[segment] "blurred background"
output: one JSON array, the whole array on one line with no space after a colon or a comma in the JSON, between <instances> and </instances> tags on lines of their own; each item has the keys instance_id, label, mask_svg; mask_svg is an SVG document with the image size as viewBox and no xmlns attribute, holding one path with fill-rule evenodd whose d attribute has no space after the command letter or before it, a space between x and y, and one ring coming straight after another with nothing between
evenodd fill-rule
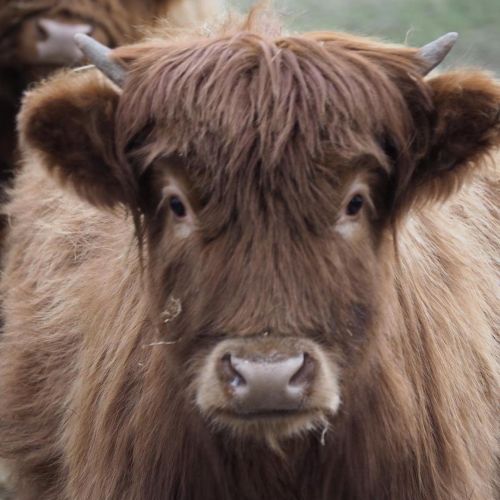
<instances>
[{"instance_id":1,"label":"blurred background","mask_svg":"<svg viewBox=\"0 0 500 500\"><path fill-rule=\"evenodd\" d=\"M500 0L273 0L275 4L283 15L290 30L337 30L372 36L394 42L403 43L413 46L420 46L449 31L457 31L460 35L459 41L443 66L479 66L495 72L500 77ZM254 4L256 0L229 0L235 5L246 8Z\"/></svg>"}]
</instances>

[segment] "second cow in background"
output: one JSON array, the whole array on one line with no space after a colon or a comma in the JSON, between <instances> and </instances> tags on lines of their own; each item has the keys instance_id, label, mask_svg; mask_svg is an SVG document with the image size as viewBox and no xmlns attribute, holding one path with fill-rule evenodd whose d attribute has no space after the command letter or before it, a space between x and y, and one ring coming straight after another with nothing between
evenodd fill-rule
<instances>
[{"instance_id":1,"label":"second cow in background","mask_svg":"<svg viewBox=\"0 0 500 500\"><path fill-rule=\"evenodd\" d=\"M213 11L218 0L25 0L4 0L0 8L0 184L4 184L12 174L16 145L15 120L23 91L32 83L46 76L58 68L75 65L81 61L81 53L74 43L73 36L77 33L84 33L109 46L114 47L140 39L146 29L160 17L167 17L171 22L173 28L202 21Z\"/></svg>"}]
</instances>

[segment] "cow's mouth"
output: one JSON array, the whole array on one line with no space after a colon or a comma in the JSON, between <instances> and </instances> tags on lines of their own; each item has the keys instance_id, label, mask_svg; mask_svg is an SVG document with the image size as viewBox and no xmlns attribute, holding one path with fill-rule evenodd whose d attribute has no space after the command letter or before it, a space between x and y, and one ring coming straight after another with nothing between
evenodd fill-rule
<instances>
[{"instance_id":1,"label":"cow's mouth","mask_svg":"<svg viewBox=\"0 0 500 500\"><path fill-rule=\"evenodd\" d=\"M260 421L273 420L271 421L284 420L288 420L307 417L313 417L321 412L318 410L313 410L304 409L300 410L271 410L250 412L244 413L228 410L222 410L214 412L214 415L219 418L232 420L233 421L255 422Z\"/></svg>"},{"instance_id":2,"label":"cow's mouth","mask_svg":"<svg viewBox=\"0 0 500 500\"><path fill-rule=\"evenodd\" d=\"M208 417L212 428L219 432L239 437L245 437L252 441L265 441L274 449L278 444L295 437L303 436L310 433L321 437L325 430L329 429L333 420L334 412L315 408L297 410L276 410L242 413L225 409L213 410Z\"/></svg>"}]
</instances>

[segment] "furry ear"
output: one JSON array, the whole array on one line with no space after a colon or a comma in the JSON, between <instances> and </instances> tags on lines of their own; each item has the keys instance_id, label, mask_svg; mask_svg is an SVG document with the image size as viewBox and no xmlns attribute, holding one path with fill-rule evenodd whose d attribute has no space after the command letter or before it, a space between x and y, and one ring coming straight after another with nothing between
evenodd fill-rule
<instances>
[{"instance_id":1,"label":"furry ear","mask_svg":"<svg viewBox=\"0 0 500 500\"><path fill-rule=\"evenodd\" d=\"M117 203L125 203L127 198L124 183L124 174L120 170L115 151L115 113L119 100L119 92L103 77L95 71L63 72L27 94L24 100L18 121L22 150L33 150L42 160L47 169L64 185L69 185L81 197L98 206L114 207Z\"/></svg>"},{"instance_id":2,"label":"furry ear","mask_svg":"<svg viewBox=\"0 0 500 500\"><path fill-rule=\"evenodd\" d=\"M479 72L467 72L463 71L443 74L427 81L430 87L433 101L434 114L426 153L418 163L407 186L400 194L399 205L409 206L415 203L420 204L436 200L442 200L458 190L467 178L473 175L495 149L500 146L500 84L487 74Z\"/></svg>"}]
</instances>

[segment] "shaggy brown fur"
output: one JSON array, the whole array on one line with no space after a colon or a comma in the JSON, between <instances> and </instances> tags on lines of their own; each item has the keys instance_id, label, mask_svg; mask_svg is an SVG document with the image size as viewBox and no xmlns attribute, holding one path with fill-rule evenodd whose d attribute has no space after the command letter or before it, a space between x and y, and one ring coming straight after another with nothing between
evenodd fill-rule
<instances>
[{"instance_id":1,"label":"shaggy brown fur","mask_svg":"<svg viewBox=\"0 0 500 500\"><path fill-rule=\"evenodd\" d=\"M422 80L415 51L330 32L281 38L258 28L262 25L252 17L243 29L217 35L156 41L115 51L131 70L122 93L93 72L61 75L27 95L20 119L24 164L7 209L11 222L3 279L5 332L0 351L0 456L10 460L21 499L162 499L176 500L497 499L498 425L497 421L498 363L495 340L498 324L498 167L484 165L500 144L500 84L480 72L460 71ZM250 351L263 333L275 348L302 338L315 344L338 370L342 404L336 415L317 409L325 428L289 417L252 426L236 418L228 423L195 403L207 358L227 338L243 341ZM173 178L178 182L194 225L176 221L163 196ZM346 217L344 210L358 183L367 202L357 218ZM183 305L181 314L164 318L173 296ZM270 432L279 451L269 448Z\"/></svg>"}]
</instances>

